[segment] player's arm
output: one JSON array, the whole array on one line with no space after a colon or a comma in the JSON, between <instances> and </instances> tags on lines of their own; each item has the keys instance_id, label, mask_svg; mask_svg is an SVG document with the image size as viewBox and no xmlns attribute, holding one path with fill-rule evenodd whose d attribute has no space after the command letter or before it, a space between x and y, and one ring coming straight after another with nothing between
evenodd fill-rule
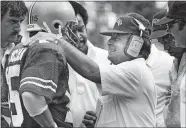
<instances>
[{"instance_id":1,"label":"player's arm","mask_svg":"<svg viewBox=\"0 0 186 128\"><path fill-rule=\"evenodd\" d=\"M56 93L58 80L62 67L61 60L58 59L56 51L52 49L52 46L48 43L46 48L44 43L40 44L38 45L40 46L35 46L30 48L30 53L29 53L22 72L22 76L20 84L20 88L19 90L21 94L23 101L23 103L26 109L30 116L34 118L42 127L55 127L55 122L49 109L47 104L48 104L52 101L53 97Z\"/></svg>"},{"instance_id":2,"label":"player's arm","mask_svg":"<svg viewBox=\"0 0 186 128\"><path fill-rule=\"evenodd\" d=\"M69 43L67 42L62 39L60 39L59 42L60 42L59 45L63 48L66 58L68 62L75 71L76 71L84 77L94 82L101 84L101 80L99 67L97 63L96 63L88 57L74 47Z\"/></svg>"},{"instance_id":3,"label":"player's arm","mask_svg":"<svg viewBox=\"0 0 186 128\"><path fill-rule=\"evenodd\" d=\"M31 117L32 117L43 127L55 127L57 126L54 121L51 114L49 108L48 110L48 106L44 97L37 94L35 94L31 92L23 92L22 95L23 102L26 109Z\"/></svg>"},{"instance_id":4,"label":"player's arm","mask_svg":"<svg viewBox=\"0 0 186 128\"><path fill-rule=\"evenodd\" d=\"M100 83L96 85L99 85L101 84L101 80L99 67L97 63L96 63L88 57L78 50L73 46L69 43L63 39L56 39L56 35L55 35L51 33L41 33L40 36L43 37L41 38L52 42L57 41L58 41L60 46L62 47L65 54L65 56L68 62L74 70L84 77L96 83Z\"/></svg>"}]
</instances>

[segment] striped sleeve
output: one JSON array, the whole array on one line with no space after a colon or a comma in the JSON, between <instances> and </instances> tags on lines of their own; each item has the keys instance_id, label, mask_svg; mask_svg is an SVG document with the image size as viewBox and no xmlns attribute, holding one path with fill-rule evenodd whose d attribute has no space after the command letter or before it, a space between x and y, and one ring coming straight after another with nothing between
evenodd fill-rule
<instances>
[{"instance_id":1,"label":"striped sleeve","mask_svg":"<svg viewBox=\"0 0 186 128\"><path fill-rule=\"evenodd\" d=\"M52 101L52 99L56 93L56 89L58 88L59 77L61 74L63 68L64 63L62 61L59 57L58 53L55 50L49 49L40 48L39 50L37 49L33 52L33 50L29 50L32 51L32 52L28 53L28 56L25 63L24 67L22 71L22 75L19 89L20 93L22 93L26 91L38 94L39 95L44 96L48 103Z\"/></svg>"},{"instance_id":2,"label":"striped sleeve","mask_svg":"<svg viewBox=\"0 0 186 128\"><path fill-rule=\"evenodd\" d=\"M57 85L51 80L46 80L41 78L35 77L25 77L25 78L21 80L20 87L22 91L27 91L34 90L34 92L38 94L42 94L43 96L52 97L53 97L53 94L56 93Z\"/></svg>"}]
</instances>

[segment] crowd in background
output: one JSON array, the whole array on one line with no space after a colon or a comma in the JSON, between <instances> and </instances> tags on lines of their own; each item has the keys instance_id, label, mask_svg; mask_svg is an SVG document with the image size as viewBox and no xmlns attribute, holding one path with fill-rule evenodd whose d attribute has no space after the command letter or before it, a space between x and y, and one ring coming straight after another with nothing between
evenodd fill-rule
<instances>
[{"instance_id":1,"label":"crowd in background","mask_svg":"<svg viewBox=\"0 0 186 128\"><path fill-rule=\"evenodd\" d=\"M162 9L167 7L167 2L149 1L151 2L145 1L115 1L99 1L96 2L92 1L79 1L79 3L83 5L87 10L89 18L88 20L87 29L89 31L87 31L89 39L95 46L105 49L107 49L107 47L106 43L108 39L108 37L103 36L99 34L101 30L102 31L107 30L112 28L118 16L123 15L126 13L130 12L134 12L138 13L142 15L146 18L151 22L154 14ZM33 2L25 2L26 6L28 6ZM22 35L26 33L23 30ZM21 26L24 27L24 25ZM24 43L24 38L23 41Z\"/></svg>"},{"instance_id":2,"label":"crowd in background","mask_svg":"<svg viewBox=\"0 0 186 128\"><path fill-rule=\"evenodd\" d=\"M160 10L159 3L161 6L161 8L166 8L166 2L162 2L150 1L151 2L145 1L115 1L101 1L99 2L79 2L87 9L89 16L89 21L87 26L89 38L92 43L96 46L100 47L101 48L107 49L106 44L106 40L107 42L108 38L99 34L101 30L102 31L107 30L112 28L118 16L123 15L126 13L130 12L134 12L138 13L142 15L146 18L151 22L152 20L153 15Z\"/></svg>"},{"instance_id":3,"label":"crowd in background","mask_svg":"<svg viewBox=\"0 0 186 128\"><path fill-rule=\"evenodd\" d=\"M72 1L68 2L34 2L30 7L30 2L11 2L7 1L2 4L3 9L2 16L2 35L1 46L2 50L1 63L2 92L1 101L1 116L2 126L25 127L84 127L90 128L95 127L112 127L116 126L121 127L150 127L179 127L185 126L185 100L186 46L185 42L186 18L186 2L181 2L169 1L168 4L159 2L115 2L111 1L107 2L76 2ZM58 6L59 8L53 9Z\"/></svg>"}]
</instances>

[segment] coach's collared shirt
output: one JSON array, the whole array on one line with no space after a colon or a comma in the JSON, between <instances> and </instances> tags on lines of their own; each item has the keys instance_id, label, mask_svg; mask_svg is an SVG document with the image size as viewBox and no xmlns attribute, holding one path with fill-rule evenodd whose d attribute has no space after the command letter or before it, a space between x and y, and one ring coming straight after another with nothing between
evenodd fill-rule
<instances>
[{"instance_id":1,"label":"coach's collared shirt","mask_svg":"<svg viewBox=\"0 0 186 128\"><path fill-rule=\"evenodd\" d=\"M173 61L174 57L170 56L168 53L158 50L154 44L152 44L151 47L151 54L150 54L148 59L147 60L147 64L150 69L151 69L154 79L157 89L157 101L156 116L157 122L156 126L159 127L165 127L165 125L163 113L164 108L166 103L170 98L171 82L169 77L169 73L173 65Z\"/></svg>"},{"instance_id":2,"label":"coach's collared shirt","mask_svg":"<svg viewBox=\"0 0 186 128\"><path fill-rule=\"evenodd\" d=\"M167 126L179 125L175 123L180 122L182 127L185 127L185 92L185 85L186 63L186 53L184 53L180 62L180 65L178 65L178 61L176 58L174 61L174 65L170 73L171 83L172 81L171 88L172 93L171 100L172 101L169 105L169 108L171 108L171 110L168 109L167 120ZM176 118L180 116L180 121Z\"/></svg>"},{"instance_id":3,"label":"coach's collared shirt","mask_svg":"<svg viewBox=\"0 0 186 128\"><path fill-rule=\"evenodd\" d=\"M186 115L186 53L184 53L182 57L181 64L180 62L179 70L182 71L181 76L182 74L181 78L183 75L182 81L181 79L180 92L180 117L181 127L186 127L186 117L185 119Z\"/></svg>"},{"instance_id":4,"label":"coach's collared shirt","mask_svg":"<svg viewBox=\"0 0 186 128\"><path fill-rule=\"evenodd\" d=\"M102 95L105 95L98 101L102 105L97 105L97 118L96 127L156 127L156 120L155 111L157 100L156 92L156 88L152 74L150 70L146 65L146 59L140 58L134 60L121 63L117 65L109 65L107 66L103 65L99 65L101 78Z\"/></svg>"},{"instance_id":5,"label":"coach's collared shirt","mask_svg":"<svg viewBox=\"0 0 186 128\"><path fill-rule=\"evenodd\" d=\"M97 99L99 97L99 93L95 83L88 80L83 77L77 73L69 66L69 84L71 95L70 109L72 113L73 119L73 126L76 127L84 127L84 125L82 122L84 116L87 110L88 111L95 111L96 107ZM93 60L95 62L99 64L103 64L108 65L110 64L110 61L107 59L108 53L106 50L101 49L94 46L88 41L87 43L88 49L88 51L87 56Z\"/></svg>"},{"instance_id":6,"label":"coach's collared shirt","mask_svg":"<svg viewBox=\"0 0 186 128\"><path fill-rule=\"evenodd\" d=\"M180 99L181 97L180 104L181 102L180 108L180 112L181 114L180 115L181 127L186 127L186 72L182 80L182 82L180 88Z\"/></svg>"}]
</instances>

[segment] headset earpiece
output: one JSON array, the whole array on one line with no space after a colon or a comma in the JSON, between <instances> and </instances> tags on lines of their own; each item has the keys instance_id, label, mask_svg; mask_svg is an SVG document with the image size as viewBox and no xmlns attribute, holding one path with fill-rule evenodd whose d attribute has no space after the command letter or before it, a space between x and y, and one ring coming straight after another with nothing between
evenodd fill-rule
<instances>
[{"instance_id":1,"label":"headset earpiece","mask_svg":"<svg viewBox=\"0 0 186 128\"><path fill-rule=\"evenodd\" d=\"M140 51L143 45L144 41L141 37L136 35L132 35L129 40L125 49L125 54L126 54L131 57L134 58L138 57Z\"/></svg>"},{"instance_id":2,"label":"headset earpiece","mask_svg":"<svg viewBox=\"0 0 186 128\"><path fill-rule=\"evenodd\" d=\"M129 56L130 57L134 58L138 57L139 54L143 45L144 41L142 37L143 33L143 32L145 29L145 27L141 22L134 18L136 22L137 22L139 26L140 33L139 37L138 35L132 35L129 39L127 44L124 50L125 54Z\"/></svg>"}]
</instances>

